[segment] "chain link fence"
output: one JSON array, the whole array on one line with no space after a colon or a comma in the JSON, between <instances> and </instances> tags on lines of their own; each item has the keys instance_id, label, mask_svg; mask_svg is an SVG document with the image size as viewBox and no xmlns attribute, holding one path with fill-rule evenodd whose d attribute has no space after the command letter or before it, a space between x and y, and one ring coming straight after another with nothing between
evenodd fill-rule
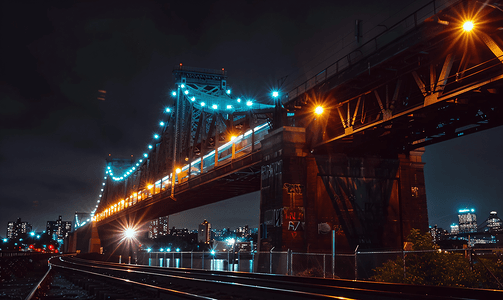
<instances>
[{"instance_id":1,"label":"chain link fence","mask_svg":"<svg viewBox=\"0 0 503 300\"><path fill-rule=\"evenodd\" d=\"M471 261L478 258L495 256L503 257L503 249L497 248L489 249L446 249L414 251L359 251L352 253L343 254L303 253L288 251L262 252L249 252L245 251L229 252L139 252L136 260L138 264L152 266L176 268L189 268L222 271L235 271L257 273L282 274L286 275L312 277L368 280L372 278L377 267L382 267L387 261L401 261L403 265L403 274L405 278L410 259L416 255L434 252L443 253L456 253Z\"/></svg>"}]
</instances>

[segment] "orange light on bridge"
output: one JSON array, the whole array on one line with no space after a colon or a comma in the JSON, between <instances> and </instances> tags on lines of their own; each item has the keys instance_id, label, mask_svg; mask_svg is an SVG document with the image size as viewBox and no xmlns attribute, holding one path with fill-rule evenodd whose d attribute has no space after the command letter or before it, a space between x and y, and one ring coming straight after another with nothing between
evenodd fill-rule
<instances>
[{"instance_id":1,"label":"orange light on bridge","mask_svg":"<svg viewBox=\"0 0 503 300\"><path fill-rule=\"evenodd\" d=\"M153 185L148 185L147 187L148 189L152 189L153 187Z\"/></svg>"},{"instance_id":2,"label":"orange light on bridge","mask_svg":"<svg viewBox=\"0 0 503 300\"><path fill-rule=\"evenodd\" d=\"M177 168L176 171L177 174L181 173L181 169L179 168Z\"/></svg>"},{"instance_id":3,"label":"orange light on bridge","mask_svg":"<svg viewBox=\"0 0 503 300\"><path fill-rule=\"evenodd\" d=\"M321 106L317 106L314 111L316 113L314 114L320 115L324 112L324 108Z\"/></svg>"},{"instance_id":4,"label":"orange light on bridge","mask_svg":"<svg viewBox=\"0 0 503 300\"><path fill-rule=\"evenodd\" d=\"M464 22L462 27L465 32L471 32L474 27L474 23L471 21L468 21Z\"/></svg>"},{"instance_id":5,"label":"orange light on bridge","mask_svg":"<svg viewBox=\"0 0 503 300\"><path fill-rule=\"evenodd\" d=\"M231 136L230 140L232 141L236 139L236 136Z\"/></svg>"}]
</instances>

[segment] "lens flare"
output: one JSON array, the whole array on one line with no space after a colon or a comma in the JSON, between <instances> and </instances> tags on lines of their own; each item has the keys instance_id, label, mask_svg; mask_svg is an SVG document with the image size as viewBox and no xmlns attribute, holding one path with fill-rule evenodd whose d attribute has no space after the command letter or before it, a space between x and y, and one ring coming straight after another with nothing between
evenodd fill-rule
<instances>
[{"instance_id":1,"label":"lens flare","mask_svg":"<svg viewBox=\"0 0 503 300\"><path fill-rule=\"evenodd\" d=\"M463 30L467 32L470 32L474 27L474 25L472 21L467 21L465 22L464 22L463 26Z\"/></svg>"}]
</instances>

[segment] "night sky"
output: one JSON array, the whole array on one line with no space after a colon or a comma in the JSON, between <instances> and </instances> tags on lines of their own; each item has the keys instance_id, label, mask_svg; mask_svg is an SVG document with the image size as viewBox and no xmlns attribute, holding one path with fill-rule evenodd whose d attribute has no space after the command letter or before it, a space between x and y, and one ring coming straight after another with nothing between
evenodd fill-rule
<instances>
[{"instance_id":1,"label":"night sky","mask_svg":"<svg viewBox=\"0 0 503 300\"><path fill-rule=\"evenodd\" d=\"M172 103L168 94L173 86L172 69L180 63L189 66L219 69L223 67L228 71L228 83L235 94L265 102L272 87L276 86L279 79L288 75L286 84L291 84L330 57L343 28L353 28L354 19L366 20L376 18L387 20L401 11L416 7L426 1L317 1L297 3L293 1L83 1L48 4L44 1L1 1L0 13L0 236L5 236L7 222L20 217L40 231L45 229L45 223L62 215L64 220L72 220L74 212L89 212L95 207L104 173L105 160L109 153L114 157L140 156L162 119L163 108ZM427 147L424 159L430 223L446 228L457 220L456 213L459 208L474 207L481 222L493 209L503 214L503 127L494 129ZM258 192L252 194L172 216L170 226L193 228L205 218L215 227L258 226ZM106 90L106 101L97 100L98 90Z\"/></svg>"}]
</instances>

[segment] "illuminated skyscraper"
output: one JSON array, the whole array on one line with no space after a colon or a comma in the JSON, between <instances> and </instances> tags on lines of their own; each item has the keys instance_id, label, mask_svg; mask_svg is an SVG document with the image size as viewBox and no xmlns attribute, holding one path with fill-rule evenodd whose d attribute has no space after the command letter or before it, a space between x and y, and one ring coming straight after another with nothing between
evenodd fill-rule
<instances>
[{"instance_id":1,"label":"illuminated skyscraper","mask_svg":"<svg viewBox=\"0 0 503 300\"><path fill-rule=\"evenodd\" d=\"M16 222L12 221L8 222L7 231L7 238L11 239L14 238L18 238L21 234L25 234L31 231L32 231L32 225L27 222L23 222L22 223L21 218L18 218Z\"/></svg>"},{"instance_id":2,"label":"illuminated skyscraper","mask_svg":"<svg viewBox=\"0 0 503 300\"><path fill-rule=\"evenodd\" d=\"M57 221L47 221L46 231L49 236L52 236L53 239L62 239L66 238L71 231L72 227L72 222L70 221L62 221L62 216L59 216Z\"/></svg>"},{"instance_id":3,"label":"illuminated skyscraper","mask_svg":"<svg viewBox=\"0 0 503 300\"><path fill-rule=\"evenodd\" d=\"M204 222L199 225L198 236L198 243L204 243L208 244L210 242L211 234L211 224L205 220L204 221Z\"/></svg>"},{"instance_id":4,"label":"illuminated skyscraper","mask_svg":"<svg viewBox=\"0 0 503 300\"><path fill-rule=\"evenodd\" d=\"M459 233L459 225L457 224L452 224L450 227L451 231L450 229L450 234L453 235L455 235Z\"/></svg>"},{"instance_id":5,"label":"illuminated skyscraper","mask_svg":"<svg viewBox=\"0 0 503 300\"><path fill-rule=\"evenodd\" d=\"M472 209L465 208L467 209L462 209L458 211L458 215L459 231L460 233L464 233L477 232L477 224L475 211L472 207Z\"/></svg>"},{"instance_id":6,"label":"illuminated skyscraper","mask_svg":"<svg viewBox=\"0 0 503 300\"><path fill-rule=\"evenodd\" d=\"M483 222L479 228L480 233L481 232L498 233L503 231L503 223L501 219L497 216L497 212L495 211L491 211L489 217Z\"/></svg>"},{"instance_id":7,"label":"illuminated skyscraper","mask_svg":"<svg viewBox=\"0 0 503 300\"><path fill-rule=\"evenodd\" d=\"M149 229L148 237L151 239L155 239L161 236L165 236L169 234L169 216L163 216L165 217L160 217L150 222Z\"/></svg>"}]
</instances>

